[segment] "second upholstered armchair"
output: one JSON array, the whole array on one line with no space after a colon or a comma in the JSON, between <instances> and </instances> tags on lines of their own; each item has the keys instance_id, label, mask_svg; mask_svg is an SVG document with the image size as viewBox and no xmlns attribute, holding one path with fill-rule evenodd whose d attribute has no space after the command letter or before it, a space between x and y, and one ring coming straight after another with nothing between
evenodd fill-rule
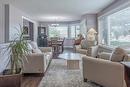
<instances>
[{"instance_id":1,"label":"second upholstered armchair","mask_svg":"<svg viewBox=\"0 0 130 87\"><path fill-rule=\"evenodd\" d=\"M103 86L104 87L126 87L125 79L124 75L125 77L125 74L124 65L120 63L123 61L128 61L129 57L126 51L123 49L119 47L118 47L116 48L112 51L110 58L109 56L109 59L105 58L104 59L102 58L97 58L86 56L82 58L83 62L82 60L83 66L83 76L85 81L89 80L97 83Z\"/></svg>"},{"instance_id":2,"label":"second upholstered armchair","mask_svg":"<svg viewBox=\"0 0 130 87\"><path fill-rule=\"evenodd\" d=\"M85 81L89 81L96 82L98 84L102 85L104 87L126 87L126 85L124 75L124 66L121 64L117 62L114 62L107 60L96 58L85 56L87 57L83 57L83 76Z\"/></svg>"}]
</instances>

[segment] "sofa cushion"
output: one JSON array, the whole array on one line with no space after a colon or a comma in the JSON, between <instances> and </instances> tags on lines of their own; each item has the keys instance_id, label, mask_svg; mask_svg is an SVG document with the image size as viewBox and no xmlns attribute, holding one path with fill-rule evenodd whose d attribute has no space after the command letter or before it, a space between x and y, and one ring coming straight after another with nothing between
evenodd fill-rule
<instances>
[{"instance_id":1,"label":"sofa cushion","mask_svg":"<svg viewBox=\"0 0 130 87\"><path fill-rule=\"evenodd\" d=\"M110 60L114 62L119 62L123 61L125 56L127 55L124 49L123 49L119 47L117 47L112 53L110 57Z\"/></svg>"}]
</instances>

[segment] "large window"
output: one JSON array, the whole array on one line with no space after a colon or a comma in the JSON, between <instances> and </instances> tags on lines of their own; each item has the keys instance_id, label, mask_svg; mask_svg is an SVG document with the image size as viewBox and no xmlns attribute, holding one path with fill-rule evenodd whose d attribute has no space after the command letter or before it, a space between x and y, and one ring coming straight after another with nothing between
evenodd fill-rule
<instances>
[{"instance_id":1,"label":"large window","mask_svg":"<svg viewBox=\"0 0 130 87\"><path fill-rule=\"evenodd\" d=\"M54 27L56 26L52 27L50 25L49 30L49 37L57 37L55 36L62 37L66 37L67 39L68 35L68 27L64 26L60 26Z\"/></svg>"},{"instance_id":2,"label":"large window","mask_svg":"<svg viewBox=\"0 0 130 87\"><path fill-rule=\"evenodd\" d=\"M57 37L55 36L69 38L73 38L77 37L77 36L80 32L80 26L77 24L72 24L74 25L69 25L59 26L61 25L57 26L49 26L49 30L48 34L49 32L49 37Z\"/></svg>"},{"instance_id":3,"label":"large window","mask_svg":"<svg viewBox=\"0 0 130 87\"><path fill-rule=\"evenodd\" d=\"M130 45L130 7L128 8L127 8L113 14L99 18L99 28L100 34L99 32L100 36L100 42L107 45L116 46L121 46Z\"/></svg>"},{"instance_id":4,"label":"large window","mask_svg":"<svg viewBox=\"0 0 130 87\"><path fill-rule=\"evenodd\" d=\"M79 33L80 35L80 26L78 25L72 25L70 28L70 37L73 38L77 37L78 35Z\"/></svg>"}]
</instances>

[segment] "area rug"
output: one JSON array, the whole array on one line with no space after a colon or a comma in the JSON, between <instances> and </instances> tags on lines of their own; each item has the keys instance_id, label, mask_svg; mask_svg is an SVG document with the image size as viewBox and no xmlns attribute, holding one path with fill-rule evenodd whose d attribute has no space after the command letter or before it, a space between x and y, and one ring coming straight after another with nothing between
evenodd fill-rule
<instances>
[{"instance_id":1,"label":"area rug","mask_svg":"<svg viewBox=\"0 0 130 87\"><path fill-rule=\"evenodd\" d=\"M76 70L68 69L67 68L66 64L66 60L60 59L53 59L45 75L40 83L38 87L100 87L100 86L90 82L85 82L83 81L82 72L82 66L81 68Z\"/></svg>"}]
</instances>

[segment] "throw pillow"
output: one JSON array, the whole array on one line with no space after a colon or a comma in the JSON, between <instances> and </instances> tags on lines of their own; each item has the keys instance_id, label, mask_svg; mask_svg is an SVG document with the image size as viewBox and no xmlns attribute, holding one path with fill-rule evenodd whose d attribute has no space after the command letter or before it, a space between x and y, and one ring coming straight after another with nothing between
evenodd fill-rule
<instances>
[{"instance_id":1,"label":"throw pillow","mask_svg":"<svg viewBox=\"0 0 130 87\"><path fill-rule=\"evenodd\" d=\"M32 47L28 42L27 45L29 53L32 53L33 48Z\"/></svg>"},{"instance_id":2,"label":"throw pillow","mask_svg":"<svg viewBox=\"0 0 130 87\"><path fill-rule=\"evenodd\" d=\"M79 40L78 38L76 41L75 39L74 45L79 45L81 42L80 38Z\"/></svg>"},{"instance_id":3,"label":"throw pillow","mask_svg":"<svg viewBox=\"0 0 130 87\"><path fill-rule=\"evenodd\" d=\"M87 49L88 48L87 41L86 39L85 39L81 41L81 48L83 49Z\"/></svg>"},{"instance_id":4,"label":"throw pillow","mask_svg":"<svg viewBox=\"0 0 130 87\"><path fill-rule=\"evenodd\" d=\"M110 57L110 60L114 62L119 62L123 61L125 56L127 55L124 49L123 49L119 47L117 47L112 53Z\"/></svg>"},{"instance_id":5,"label":"throw pillow","mask_svg":"<svg viewBox=\"0 0 130 87\"><path fill-rule=\"evenodd\" d=\"M42 53L40 49L33 49L32 52L35 53Z\"/></svg>"},{"instance_id":6,"label":"throw pillow","mask_svg":"<svg viewBox=\"0 0 130 87\"><path fill-rule=\"evenodd\" d=\"M33 42L30 42L31 47L32 45L32 52L35 53L42 53L40 49L38 48L37 43L32 41Z\"/></svg>"},{"instance_id":7,"label":"throw pillow","mask_svg":"<svg viewBox=\"0 0 130 87\"><path fill-rule=\"evenodd\" d=\"M30 45L31 45L33 49L38 49L37 43L32 41L31 43L30 41Z\"/></svg>"}]
</instances>

